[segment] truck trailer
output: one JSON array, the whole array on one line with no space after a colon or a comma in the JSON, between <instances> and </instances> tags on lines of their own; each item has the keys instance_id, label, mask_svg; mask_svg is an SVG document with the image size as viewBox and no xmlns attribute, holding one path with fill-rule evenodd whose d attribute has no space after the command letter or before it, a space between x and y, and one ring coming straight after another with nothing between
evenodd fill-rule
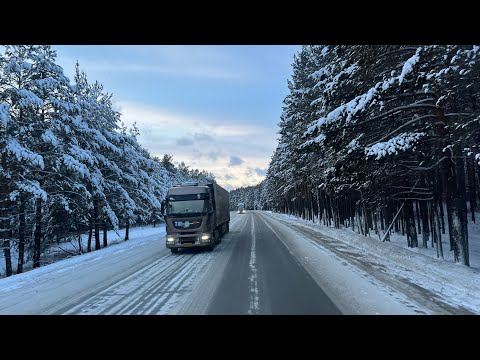
<instances>
[{"instance_id":1,"label":"truck trailer","mask_svg":"<svg viewBox=\"0 0 480 360\"><path fill-rule=\"evenodd\" d=\"M178 249L185 248L202 247L210 251L221 241L222 235L229 231L230 214L229 207L229 192L213 181L203 183L197 182L189 182L173 186L168 190L166 198L162 203L162 209L166 225L166 247L171 249L171 253L176 253Z\"/></svg>"}]
</instances>

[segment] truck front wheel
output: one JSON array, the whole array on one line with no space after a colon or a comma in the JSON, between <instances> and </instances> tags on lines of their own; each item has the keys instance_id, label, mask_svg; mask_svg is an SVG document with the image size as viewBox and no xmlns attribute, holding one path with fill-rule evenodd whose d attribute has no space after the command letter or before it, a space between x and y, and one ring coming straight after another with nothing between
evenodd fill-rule
<instances>
[{"instance_id":1,"label":"truck front wheel","mask_svg":"<svg viewBox=\"0 0 480 360\"><path fill-rule=\"evenodd\" d=\"M176 248L171 248L171 252L172 254L176 254L178 251L178 249Z\"/></svg>"}]
</instances>

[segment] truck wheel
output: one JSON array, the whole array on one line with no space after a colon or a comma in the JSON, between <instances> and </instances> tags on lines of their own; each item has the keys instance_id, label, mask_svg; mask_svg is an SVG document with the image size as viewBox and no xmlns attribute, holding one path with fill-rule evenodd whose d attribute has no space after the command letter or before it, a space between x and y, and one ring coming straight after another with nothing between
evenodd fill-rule
<instances>
[{"instance_id":1,"label":"truck wheel","mask_svg":"<svg viewBox=\"0 0 480 360\"><path fill-rule=\"evenodd\" d=\"M171 252L172 254L176 254L178 251L178 249L176 248L171 248Z\"/></svg>"},{"instance_id":2,"label":"truck wheel","mask_svg":"<svg viewBox=\"0 0 480 360\"><path fill-rule=\"evenodd\" d=\"M215 243L218 244L221 242L221 238L220 233L218 230L215 230L214 233Z\"/></svg>"},{"instance_id":3,"label":"truck wheel","mask_svg":"<svg viewBox=\"0 0 480 360\"><path fill-rule=\"evenodd\" d=\"M226 228L226 233L230 232L229 231L229 224L227 221Z\"/></svg>"},{"instance_id":4,"label":"truck wheel","mask_svg":"<svg viewBox=\"0 0 480 360\"><path fill-rule=\"evenodd\" d=\"M206 250L209 252L213 251L214 247L213 245L206 247Z\"/></svg>"}]
</instances>

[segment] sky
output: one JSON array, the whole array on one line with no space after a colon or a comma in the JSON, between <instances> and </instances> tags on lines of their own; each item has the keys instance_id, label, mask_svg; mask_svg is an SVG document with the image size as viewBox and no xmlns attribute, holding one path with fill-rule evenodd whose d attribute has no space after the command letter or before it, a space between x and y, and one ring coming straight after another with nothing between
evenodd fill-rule
<instances>
[{"instance_id":1,"label":"sky","mask_svg":"<svg viewBox=\"0 0 480 360\"><path fill-rule=\"evenodd\" d=\"M284 98L288 93L287 80L291 78L293 55L300 50L300 46L290 45L242 45L220 46L194 45L143 46L63 45L53 47L57 52L57 63L63 67L66 75L72 80L76 61L86 73L90 82L100 81L107 92L112 93L115 108L122 113L122 120L129 128L135 121L140 131L139 142L154 156L173 155L174 163L185 162L189 167L208 171L214 174L217 181L228 190L244 186L256 185L263 180L278 139L278 126Z\"/></svg>"}]
</instances>

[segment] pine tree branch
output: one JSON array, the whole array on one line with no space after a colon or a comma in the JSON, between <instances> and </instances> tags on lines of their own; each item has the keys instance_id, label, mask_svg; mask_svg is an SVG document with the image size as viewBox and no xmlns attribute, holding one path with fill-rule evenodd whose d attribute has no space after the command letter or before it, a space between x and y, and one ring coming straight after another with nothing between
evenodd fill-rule
<instances>
[{"instance_id":1,"label":"pine tree branch","mask_svg":"<svg viewBox=\"0 0 480 360\"><path fill-rule=\"evenodd\" d=\"M412 193L422 195L431 195L433 194L432 191L423 192L419 191L414 191L410 190L408 191L404 191L395 193L390 196L395 196L401 194ZM415 189L418 190L420 189Z\"/></svg>"},{"instance_id":2,"label":"pine tree branch","mask_svg":"<svg viewBox=\"0 0 480 360\"><path fill-rule=\"evenodd\" d=\"M425 119L432 118L436 119L437 117L434 115L428 114L430 115L425 115L415 118L414 118L406 123L405 123L389 133L374 143L366 146L369 147L384 140L389 138L394 134L406 127L417 122Z\"/></svg>"},{"instance_id":3,"label":"pine tree branch","mask_svg":"<svg viewBox=\"0 0 480 360\"><path fill-rule=\"evenodd\" d=\"M413 197L409 198L394 198L394 200L413 200L426 201L430 201L434 199L434 197L422 198L418 198Z\"/></svg>"},{"instance_id":4,"label":"pine tree branch","mask_svg":"<svg viewBox=\"0 0 480 360\"><path fill-rule=\"evenodd\" d=\"M426 167L421 167L419 166L415 167L399 164L402 166L406 167L411 170L425 171L430 170L431 170L436 167L443 161L449 158L445 156L444 156L434 164L432 166Z\"/></svg>"},{"instance_id":5,"label":"pine tree branch","mask_svg":"<svg viewBox=\"0 0 480 360\"><path fill-rule=\"evenodd\" d=\"M377 119L383 118L390 115L400 112L404 110L421 109L438 109L439 107L435 105L431 104L414 103L409 105L404 106L400 106L396 108L390 110L386 112L372 117L362 122L358 123L352 124L353 126L357 126L365 124Z\"/></svg>"}]
</instances>

